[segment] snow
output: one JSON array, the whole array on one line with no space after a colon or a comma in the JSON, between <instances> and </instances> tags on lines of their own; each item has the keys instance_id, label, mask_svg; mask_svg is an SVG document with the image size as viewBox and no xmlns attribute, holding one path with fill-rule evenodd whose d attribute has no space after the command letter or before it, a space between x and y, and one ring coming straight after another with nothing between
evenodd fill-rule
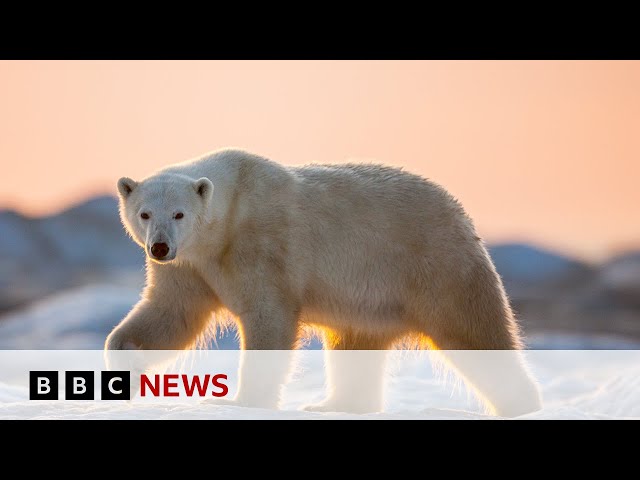
<instances>
[{"instance_id":1,"label":"snow","mask_svg":"<svg viewBox=\"0 0 640 480\"><path fill-rule=\"evenodd\" d=\"M410 361L416 352L392 352L402 358L392 363L387 384L387 405L384 413L357 415L342 413L316 413L300 411L302 405L319 401L324 397L322 355L317 342L310 344L311 350L297 351L298 360L293 378L284 391L282 411L156 399L152 402L118 402L28 401L27 370L50 369L69 370L102 369L102 348L105 337L139 299L140 287L134 283L119 285L107 283L90 285L55 294L0 318L0 418L119 418L123 419L150 418L170 419L181 418L223 419L236 418L302 418L319 419L332 418L483 419L490 418L464 387L444 382L426 362ZM544 409L521 418L640 418L640 353L637 342L610 335L598 336L551 332L538 332L526 338L530 347L536 349L597 349L593 350L531 350L526 352L531 368L540 384L545 404ZM238 358L237 344L233 332L218 341L219 351L208 351L208 355L216 355L214 365L232 373L230 381L236 377ZM28 358L31 364L16 373L14 366L24 364L21 359ZM46 358L56 352L66 359L53 361ZM74 355L89 355L90 360L74 361ZM605 348L629 350L596 350Z\"/></svg>"},{"instance_id":2,"label":"snow","mask_svg":"<svg viewBox=\"0 0 640 480\"><path fill-rule=\"evenodd\" d=\"M107 284L99 284L66 291L49 297L35 303L24 309L16 311L2 317L0 321L0 349L99 349L103 347L106 336L120 321L139 299L141 290Z\"/></svg>"},{"instance_id":3,"label":"snow","mask_svg":"<svg viewBox=\"0 0 640 480\"><path fill-rule=\"evenodd\" d=\"M139 300L142 287L141 278L135 274L130 277L113 275L118 279L118 283L99 283L62 291L46 297L23 308L14 310L0 317L0 349L102 349L107 335L126 315ZM210 348L229 349L239 348L234 332L230 331L218 339Z\"/></svg>"},{"instance_id":4,"label":"snow","mask_svg":"<svg viewBox=\"0 0 640 480\"><path fill-rule=\"evenodd\" d=\"M36 369L44 362L52 369L72 369L82 359L86 369L100 370L102 351L0 351L0 419L312 419L485 419L498 418L485 413L481 406L463 385L444 379L426 358L424 352L394 352L387 371L386 406L384 412L360 415L345 413L320 413L301 411L302 406L322 399L324 395L323 351L296 351L295 369L291 380L284 389L281 409L277 410L221 405L192 398L135 398L131 401L28 401L27 370ZM528 364L541 387L544 405L542 410L518 417L522 419L613 419L640 418L640 351L529 351L527 355ZM235 392L239 351L207 351L205 357L209 372L229 372L230 395ZM204 372L195 361L188 361L177 369L174 364L166 368L166 372Z\"/></svg>"}]
</instances>

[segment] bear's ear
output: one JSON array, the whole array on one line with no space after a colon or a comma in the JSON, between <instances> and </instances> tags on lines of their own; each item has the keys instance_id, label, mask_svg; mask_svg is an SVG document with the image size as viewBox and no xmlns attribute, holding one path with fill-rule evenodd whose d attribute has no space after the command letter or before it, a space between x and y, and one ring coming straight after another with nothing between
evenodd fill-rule
<instances>
[{"instance_id":1,"label":"bear's ear","mask_svg":"<svg viewBox=\"0 0 640 480\"><path fill-rule=\"evenodd\" d=\"M202 177L194 182L193 185L194 189L199 196L203 199L207 201L211 198L214 188L212 183L207 177Z\"/></svg>"},{"instance_id":2,"label":"bear's ear","mask_svg":"<svg viewBox=\"0 0 640 480\"><path fill-rule=\"evenodd\" d=\"M138 183L131 179L127 177L123 177L119 179L117 186L119 193L123 199L126 199L134 190L138 185Z\"/></svg>"}]
</instances>

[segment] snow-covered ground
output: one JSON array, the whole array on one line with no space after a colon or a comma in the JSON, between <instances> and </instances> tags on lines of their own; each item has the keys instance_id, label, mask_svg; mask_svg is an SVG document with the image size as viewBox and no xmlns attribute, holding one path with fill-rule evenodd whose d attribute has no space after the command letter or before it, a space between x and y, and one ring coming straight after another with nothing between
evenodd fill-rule
<instances>
[{"instance_id":1,"label":"snow-covered ground","mask_svg":"<svg viewBox=\"0 0 640 480\"><path fill-rule=\"evenodd\" d=\"M0 317L0 349L102 349L107 335L126 315L139 299L142 286L132 281L130 285L122 281L120 286L112 283L99 283L62 291L48 296L25 307L14 310ZM213 348L229 349L238 348L235 333L231 332L219 339Z\"/></svg>"},{"instance_id":2,"label":"snow-covered ground","mask_svg":"<svg viewBox=\"0 0 640 480\"><path fill-rule=\"evenodd\" d=\"M480 419L491 418L463 385L447 382L435 374L429 361L419 355L425 352L393 352L386 384L386 407L384 413L357 415L342 413L313 413L300 410L303 405L320 401L324 395L323 352L317 350L317 342L310 345L311 349L295 353L298 359L292 379L283 390L282 410L270 410L221 405L203 404L190 399L135 399L131 402L79 401L28 401L28 370L103 370L101 350L106 336L139 299L139 285L120 286L104 283L62 291L0 318L0 418L202 418L206 419L253 418L363 418ZM540 385L544 401L544 409L521 418L640 418L640 351L636 342L613 336L587 336L540 332L527 338L529 347L535 349L583 349L579 350L531 350L526 353L531 368ZM208 352L216 370L229 372L230 396L235 393L239 353L232 333L218 341L219 351Z\"/></svg>"},{"instance_id":3,"label":"snow-covered ground","mask_svg":"<svg viewBox=\"0 0 640 480\"><path fill-rule=\"evenodd\" d=\"M314 413L300 410L304 405L320 401L324 396L323 351L297 351L291 380L284 388L281 410L271 410L205 403L196 398L152 398L136 396L132 401L28 401L28 370L103 370L102 351L0 351L0 419L31 419L54 418L77 419L318 419L338 418L370 419L487 419L492 418L464 385L442 376L433 366L429 352L391 352L386 375L386 407L383 413L358 415L343 413ZM525 419L601 419L640 418L640 351L619 351L528 351L527 356L529 367L540 385L543 398L543 410L519 417ZM236 392L239 351L189 352L190 357L165 367L163 372L216 373L228 373L229 397ZM64 398L63 388L59 398Z\"/></svg>"}]
</instances>

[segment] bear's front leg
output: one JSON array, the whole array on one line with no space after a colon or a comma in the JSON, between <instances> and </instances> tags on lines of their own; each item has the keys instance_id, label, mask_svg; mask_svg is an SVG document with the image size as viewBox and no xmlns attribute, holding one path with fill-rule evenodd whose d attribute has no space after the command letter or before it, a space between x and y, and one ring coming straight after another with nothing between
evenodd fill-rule
<instances>
[{"instance_id":1,"label":"bear's front leg","mask_svg":"<svg viewBox=\"0 0 640 480\"><path fill-rule=\"evenodd\" d=\"M147 283L140 301L111 333L106 340L105 349L109 350L130 349L159 350L181 350L191 347L200 334L204 331L219 303L215 294L194 269L188 266L172 264L158 264L147 260Z\"/></svg>"},{"instance_id":2,"label":"bear's front leg","mask_svg":"<svg viewBox=\"0 0 640 480\"><path fill-rule=\"evenodd\" d=\"M105 344L105 361L108 369L128 369L137 374L155 365L157 359L168 359L171 355L171 351L189 348L203 332L211 320L212 313L220 306L214 293L196 272L191 267L171 264L159 265L148 261L147 284L141 300L137 304L107 338ZM117 352L121 350L167 350L167 355L131 354Z\"/></svg>"},{"instance_id":3,"label":"bear's front leg","mask_svg":"<svg viewBox=\"0 0 640 480\"><path fill-rule=\"evenodd\" d=\"M240 319L241 346L242 350L239 372L238 392L234 401L236 405L274 409L279 407L281 390L286 381L292 358L292 352L295 347L298 332L297 315L294 309L283 306L270 306L264 302L258 310L242 315Z\"/></svg>"}]
</instances>

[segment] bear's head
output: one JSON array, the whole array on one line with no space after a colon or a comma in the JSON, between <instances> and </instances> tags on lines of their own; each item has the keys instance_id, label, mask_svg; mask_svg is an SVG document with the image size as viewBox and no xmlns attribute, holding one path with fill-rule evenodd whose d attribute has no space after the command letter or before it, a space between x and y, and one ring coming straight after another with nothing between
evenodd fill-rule
<instances>
[{"instance_id":1,"label":"bear's head","mask_svg":"<svg viewBox=\"0 0 640 480\"><path fill-rule=\"evenodd\" d=\"M181 253L193 246L196 239L196 232L206 220L209 212L214 186L208 178L193 179L180 174L160 174L139 182L123 176L118 182L118 189L120 201L120 216L125 227L133 239L143 248L150 259L159 263L171 262Z\"/></svg>"}]
</instances>

